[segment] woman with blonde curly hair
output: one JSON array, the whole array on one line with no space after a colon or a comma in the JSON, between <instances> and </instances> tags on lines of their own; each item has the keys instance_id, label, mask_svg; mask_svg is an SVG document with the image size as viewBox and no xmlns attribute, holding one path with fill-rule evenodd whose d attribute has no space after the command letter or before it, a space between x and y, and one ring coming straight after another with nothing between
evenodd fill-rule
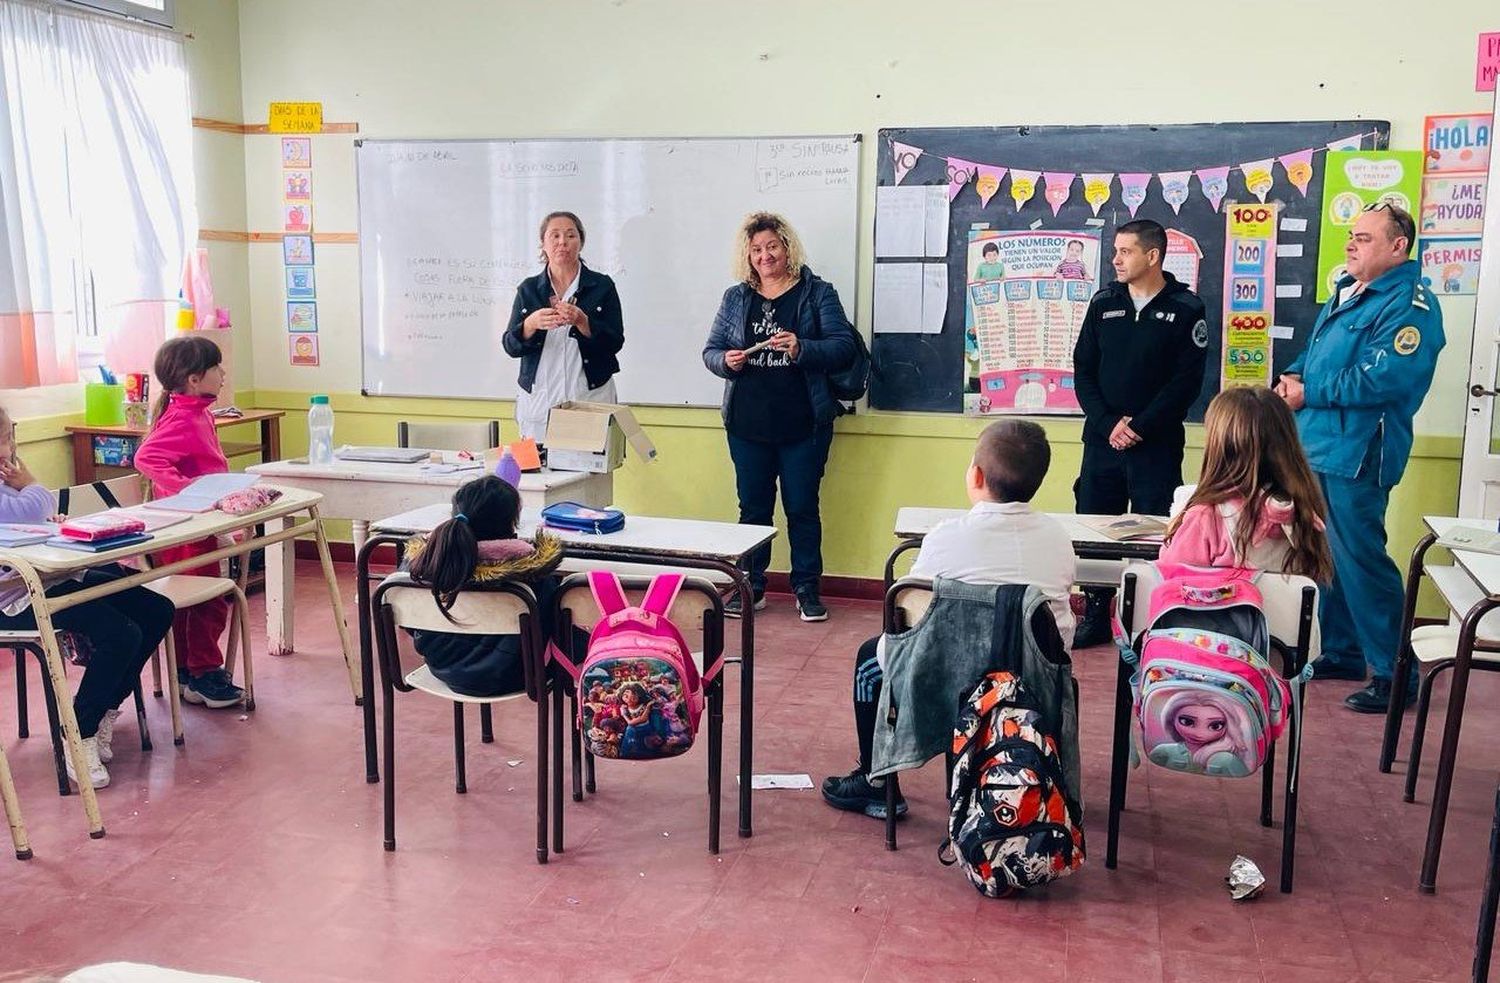
<instances>
[{"instance_id":1,"label":"woman with blonde curly hair","mask_svg":"<svg viewBox=\"0 0 1500 983\"><path fill-rule=\"evenodd\" d=\"M814 274L807 264L801 242L785 217L758 211L746 217L738 232L734 257L735 284L725 292L702 355L709 370L726 380L722 408L730 454L735 467L741 524L772 525L778 478L791 552L791 583L803 621L825 621L828 613L819 598L822 567L819 489L830 447L837 407L827 375L849 368L858 356L857 340L834 287ZM749 559L755 608L763 607L769 544ZM726 614L741 615L739 598L729 600Z\"/></svg>"}]
</instances>

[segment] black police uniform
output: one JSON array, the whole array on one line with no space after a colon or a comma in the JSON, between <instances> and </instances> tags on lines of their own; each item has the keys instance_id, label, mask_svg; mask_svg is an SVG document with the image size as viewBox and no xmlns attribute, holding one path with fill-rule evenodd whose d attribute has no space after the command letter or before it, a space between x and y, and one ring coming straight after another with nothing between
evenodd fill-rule
<instances>
[{"instance_id":1,"label":"black police uniform","mask_svg":"<svg viewBox=\"0 0 1500 983\"><path fill-rule=\"evenodd\" d=\"M1075 489L1076 511L1086 514L1168 514L1175 488L1181 483L1185 416L1201 391L1209 332L1202 301L1170 273L1164 273L1165 287L1138 313L1125 284L1116 282L1102 288L1091 301L1074 350L1075 387L1085 414L1083 464ZM1111 431L1123 416L1131 416L1130 428L1142 438L1140 444L1120 452L1108 445Z\"/></svg>"}]
</instances>

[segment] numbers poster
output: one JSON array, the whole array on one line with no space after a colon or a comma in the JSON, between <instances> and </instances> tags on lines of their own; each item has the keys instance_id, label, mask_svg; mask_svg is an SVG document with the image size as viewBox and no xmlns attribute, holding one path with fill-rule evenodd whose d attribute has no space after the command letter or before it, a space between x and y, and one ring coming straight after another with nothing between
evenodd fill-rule
<instances>
[{"instance_id":1,"label":"numbers poster","mask_svg":"<svg viewBox=\"0 0 1500 983\"><path fill-rule=\"evenodd\" d=\"M974 230L969 233L967 257L965 361L968 374L964 411L971 415L1080 412L1073 380L1073 348L1098 281L1101 242L1098 231L1018 231Z\"/></svg>"},{"instance_id":2,"label":"numbers poster","mask_svg":"<svg viewBox=\"0 0 1500 983\"><path fill-rule=\"evenodd\" d=\"M1221 353L1221 388L1239 385L1271 385L1271 329L1274 322L1275 266L1278 204L1272 202L1266 204L1248 203L1231 206L1226 216L1223 330Z\"/></svg>"}]
</instances>

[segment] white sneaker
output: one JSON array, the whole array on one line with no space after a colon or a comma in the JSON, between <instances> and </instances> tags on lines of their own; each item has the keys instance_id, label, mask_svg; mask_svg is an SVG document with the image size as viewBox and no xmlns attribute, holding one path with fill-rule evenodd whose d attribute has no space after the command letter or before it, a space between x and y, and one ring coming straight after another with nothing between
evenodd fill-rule
<instances>
[{"instance_id":1,"label":"white sneaker","mask_svg":"<svg viewBox=\"0 0 1500 983\"><path fill-rule=\"evenodd\" d=\"M98 726L95 737L97 745L99 760L106 765L113 760L112 743L114 724L122 712L118 709L112 709L105 712Z\"/></svg>"},{"instance_id":2,"label":"white sneaker","mask_svg":"<svg viewBox=\"0 0 1500 983\"><path fill-rule=\"evenodd\" d=\"M103 789L110 784L110 776L100 758L96 736L82 740L82 745L85 762L89 773L90 783L94 789ZM79 784L71 755L65 753L64 760L67 775L75 784Z\"/></svg>"}]
</instances>

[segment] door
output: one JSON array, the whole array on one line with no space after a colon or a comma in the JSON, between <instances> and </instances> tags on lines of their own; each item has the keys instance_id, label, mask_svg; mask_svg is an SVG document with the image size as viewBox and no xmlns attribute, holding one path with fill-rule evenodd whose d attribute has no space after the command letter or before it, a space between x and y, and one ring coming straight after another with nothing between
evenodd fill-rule
<instances>
[{"instance_id":1,"label":"door","mask_svg":"<svg viewBox=\"0 0 1500 983\"><path fill-rule=\"evenodd\" d=\"M1500 405L1497 392L1500 388L1500 152L1495 152L1492 139L1488 186L1488 196L1482 245L1480 279L1474 328L1460 480L1459 516L1492 519L1500 515ZM1500 121L1500 96L1496 96L1496 119Z\"/></svg>"}]
</instances>

